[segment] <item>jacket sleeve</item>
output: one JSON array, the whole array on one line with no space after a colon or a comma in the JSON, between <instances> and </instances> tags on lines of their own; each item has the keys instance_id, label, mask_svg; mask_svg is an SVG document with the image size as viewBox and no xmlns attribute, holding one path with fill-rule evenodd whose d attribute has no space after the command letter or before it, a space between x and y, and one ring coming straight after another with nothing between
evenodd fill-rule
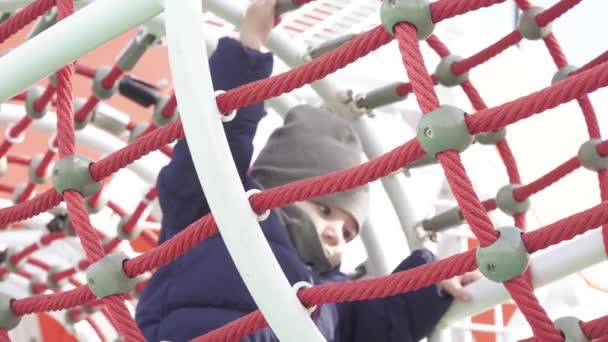
<instances>
[{"instance_id":1,"label":"jacket sleeve","mask_svg":"<svg viewBox=\"0 0 608 342\"><path fill-rule=\"evenodd\" d=\"M339 341L345 341L360 342L373 340L378 341L412 342L421 340L431 334L434 328L451 304L453 298L442 290L438 284L433 285L400 295L378 299L340 304L338 308L339 312ZM433 262L436 258L431 252L425 249L415 251L398 266L393 273L395 273Z\"/></svg>"},{"instance_id":2,"label":"jacket sleeve","mask_svg":"<svg viewBox=\"0 0 608 342\"><path fill-rule=\"evenodd\" d=\"M156 185L163 214L162 228L159 243L164 242L190 224L210 211L193 164L189 149L185 139L180 139L175 146L171 162L160 171ZM269 77L273 67L273 56L269 53L265 53L245 47L239 41L229 38L221 38L216 50L209 59L210 68L213 85L216 90L229 90L245 84ZM264 103L260 102L239 109L234 120L224 124L225 133L233 158L242 181L243 181L252 158L253 146L252 142L259 122L265 114Z\"/></svg>"}]
</instances>

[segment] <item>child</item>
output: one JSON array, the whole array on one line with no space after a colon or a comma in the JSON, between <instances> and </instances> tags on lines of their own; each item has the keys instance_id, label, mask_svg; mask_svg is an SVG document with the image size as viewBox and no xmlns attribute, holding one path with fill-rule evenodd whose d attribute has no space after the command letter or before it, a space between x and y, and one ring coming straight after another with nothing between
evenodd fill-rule
<instances>
[{"instance_id":1,"label":"child","mask_svg":"<svg viewBox=\"0 0 608 342\"><path fill-rule=\"evenodd\" d=\"M148 341L187 341L244 316L257 308L235 267L220 235L216 234L173 262L157 270L149 282L137 306L136 320ZM362 153L360 143L350 124L336 115L308 106L297 106L290 111L283 126L273 133L249 172L253 149L252 141L259 122L265 114L263 102L240 109L233 121L224 124L226 136L244 188L270 189L290 182L360 165ZM368 213L368 188L362 187L354 190L305 201L274 210L260 225L281 267L291 284L304 280L316 286L323 283L349 281L339 270L344 245L357 236ZM322 305L313 314L314 321L328 341L416 341L428 335L451 303L452 295L466 300L469 295L456 279L401 295L365 301ZM273 55L259 52L273 25L275 0L255 0L246 12L239 41L223 37L209 61L215 89L227 90L270 76L273 64ZM163 219L159 243L166 241L196 220L210 212L194 168L186 141L181 139L175 147L172 161L160 171L157 184ZM395 269L400 271L433 261L434 257L428 250L417 250ZM264 342L277 340L269 327L247 337L244 341Z\"/></svg>"}]
</instances>

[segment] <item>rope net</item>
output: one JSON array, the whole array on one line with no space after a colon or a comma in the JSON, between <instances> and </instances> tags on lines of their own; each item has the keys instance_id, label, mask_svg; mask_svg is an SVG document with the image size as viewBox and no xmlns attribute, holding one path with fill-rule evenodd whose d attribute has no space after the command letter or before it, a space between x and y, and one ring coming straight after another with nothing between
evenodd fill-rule
<instances>
[{"instance_id":1,"label":"rope net","mask_svg":"<svg viewBox=\"0 0 608 342\"><path fill-rule=\"evenodd\" d=\"M7 154L11 147L23 140L23 133L37 119L28 114L8 128L0 148L0 156L10 164L31 167L33 176L28 183L15 186L2 184L0 190L13 195L15 205L0 210L0 226L6 227L57 207L62 201L66 204L68 221L58 221L59 228L43 235L38 241L18 251L10 251L0 271L2 278L12 272L30 281L32 296L10 301L10 310L16 316L67 309L67 321L87 320L103 341L103 333L89 317L90 313L101 310L121 335L128 341L144 341L125 303L145 288L145 279L138 282L133 293L97 298L87 285L77 280L75 276L117 248L125 235L140 236L151 245L155 246L156 236L148 230L141 231L136 228L157 196L155 188L151 188L134 211L129 214L117 204L103 199L104 188L87 198L73 189L61 193L52 188L35 197L36 177L45 178L56 156L61 158L75 154L75 129L87 123L103 98L100 94L115 88L118 82L128 76L131 67L118 63L103 72L75 63L61 68L47 86L36 93L24 92L12 100L28 102L29 97L35 94L32 112L39 112L53 104L57 112L57 134L49 143L47 151L37 159ZM426 70L416 29L412 24L404 22L396 25L394 37L380 25L349 40L340 47L287 72L233 89L217 97L218 108L224 113L283 94L323 78L396 39L409 82L398 84L395 89L400 96L414 95L424 115L434 111L441 105L435 93L438 78ZM579 104L588 130L589 139L601 139L598 122L588 94L608 85L608 54L604 53L549 87L489 109L471 81L466 79L460 85L476 112L466 116L466 126L470 134L498 132L511 124L573 100ZM327 303L353 301L390 296L415 290L478 268L474 251L468 251L417 268L377 278L317 286L300 290L297 295L304 306L310 307ZM419 141L415 138L381 156L355 168L300 181L250 196L250 203L254 211L260 212L310 198L355 188L408 167L426 154ZM171 143L184 136L180 120L173 120L178 104L173 94L156 104L165 124L150 123L136 134L139 123L125 122L123 129L132 132L132 141L127 146L92 163L89 168L91 178L99 183L144 156L157 150L171 156ZM608 253L608 173L602 169L597 172L602 202L596 206L531 232L526 232L525 212L514 214L515 225L522 230L522 239L529 254L574 238L601 226L604 245ZM457 151L447 150L436 155L457 201L461 214L482 247L492 245L499 237L487 212L498 208L495 199L479 200ZM170 240L123 263L124 273L134 278L167 264L219 231L211 214L199 219ZM526 341L560 341L564 339L534 295L531 281L533 276L529 270L503 283L532 329L534 336ZM580 167L581 163L575 156L535 181L522 185L517 164L505 137L494 142L507 170L510 183L521 185L512 192L515 201L522 202ZM73 13L73 0L37 0L19 11L0 25L0 43L56 6L57 22ZM75 234L79 239L86 256L71 268L57 269L32 254L58 240ZM202 341L238 340L266 326L267 322L259 311L255 311L195 340ZM464 74L525 39L519 31L515 30L477 54L454 62L450 70L456 76ZM434 23L499 3L504 0L439 0L431 4L431 16ZM107 236L92 225L88 215L105 204L121 217L122 235L115 237ZM74 74L90 78L100 77L101 90L73 109L72 80ZM538 27L547 26L582 0L562 0L534 17ZM591 341L608 339L608 316L580 324L584 333ZM562 69L569 65L555 36L550 33L542 38L557 68ZM425 41L442 58L450 56L450 51L435 34ZM24 263L48 273L47 281L43 281L23 268ZM608 157L608 142L602 141L595 146L598 156ZM533 7L527 0L516 0L517 5L525 12ZM63 292L60 285L68 281L74 288ZM0 330L0 340L9 341L7 330Z\"/></svg>"}]
</instances>

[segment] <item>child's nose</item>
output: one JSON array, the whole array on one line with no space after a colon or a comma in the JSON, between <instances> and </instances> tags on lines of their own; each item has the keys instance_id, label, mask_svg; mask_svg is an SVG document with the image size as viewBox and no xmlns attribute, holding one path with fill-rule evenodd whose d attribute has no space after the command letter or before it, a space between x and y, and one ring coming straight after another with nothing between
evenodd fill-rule
<instances>
[{"instance_id":1,"label":"child's nose","mask_svg":"<svg viewBox=\"0 0 608 342\"><path fill-rule=\"evenodd\" d=\"M330 222L332 223L328 223L323 233L323 238L328 245L333 246L341 245L344 241L341 224L334 222Z\"/></svg>"}]
</instances>

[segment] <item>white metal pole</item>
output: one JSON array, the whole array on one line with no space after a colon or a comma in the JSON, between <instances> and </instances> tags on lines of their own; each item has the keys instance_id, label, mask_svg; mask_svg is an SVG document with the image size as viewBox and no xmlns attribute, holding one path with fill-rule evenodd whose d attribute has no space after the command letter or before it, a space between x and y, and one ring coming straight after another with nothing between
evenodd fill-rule
<instances>
[{"instance_id":1,"label":"white metal pole","mask_svg":"<svg viewBox=\"0 0 608 342\"><path fill-rule=\"evenodd\" d=\"M595 229L574 241L563 243L541 254L532 257L530 263L533 279L533 284L536 289L573 273L601 262L607 259L603 244L601 229ZM509 299L509 295L503 285L484 279L465 287L473 294L473 300L469 302L455 302L443 317L439 324L440 327L446 327L453 322L490 308Z\"/></svg>"},{"instance_id":2,"label":"white metal pole","mask_svg":"<svg viewBox=\"0 0 608 342\"><path fill-rule=\"evenodd\" d=\"M0 84L0 102L4 102L30 85L54 72L63 66L141 23L159 14L163 10L158 0L96 0L72 15L34 37L0 58L0 74L3 80Z\"/></svg>"},{"instance_id":3,"label":"white metal pole","mask_svg":"<svg viewBox=\"0 0 608 342\"><path fill-rule=\"evenodd\" d=\"M244 281L261 311L280 340L285 341L324 341L306 309L302 306L276 260L251 208L232 159L220 118L211 81L204 42L202 9L200 0L166 1L165 14L169 59L182 121L196 170L224 241Z\"/></svg>"}]
</instances>

